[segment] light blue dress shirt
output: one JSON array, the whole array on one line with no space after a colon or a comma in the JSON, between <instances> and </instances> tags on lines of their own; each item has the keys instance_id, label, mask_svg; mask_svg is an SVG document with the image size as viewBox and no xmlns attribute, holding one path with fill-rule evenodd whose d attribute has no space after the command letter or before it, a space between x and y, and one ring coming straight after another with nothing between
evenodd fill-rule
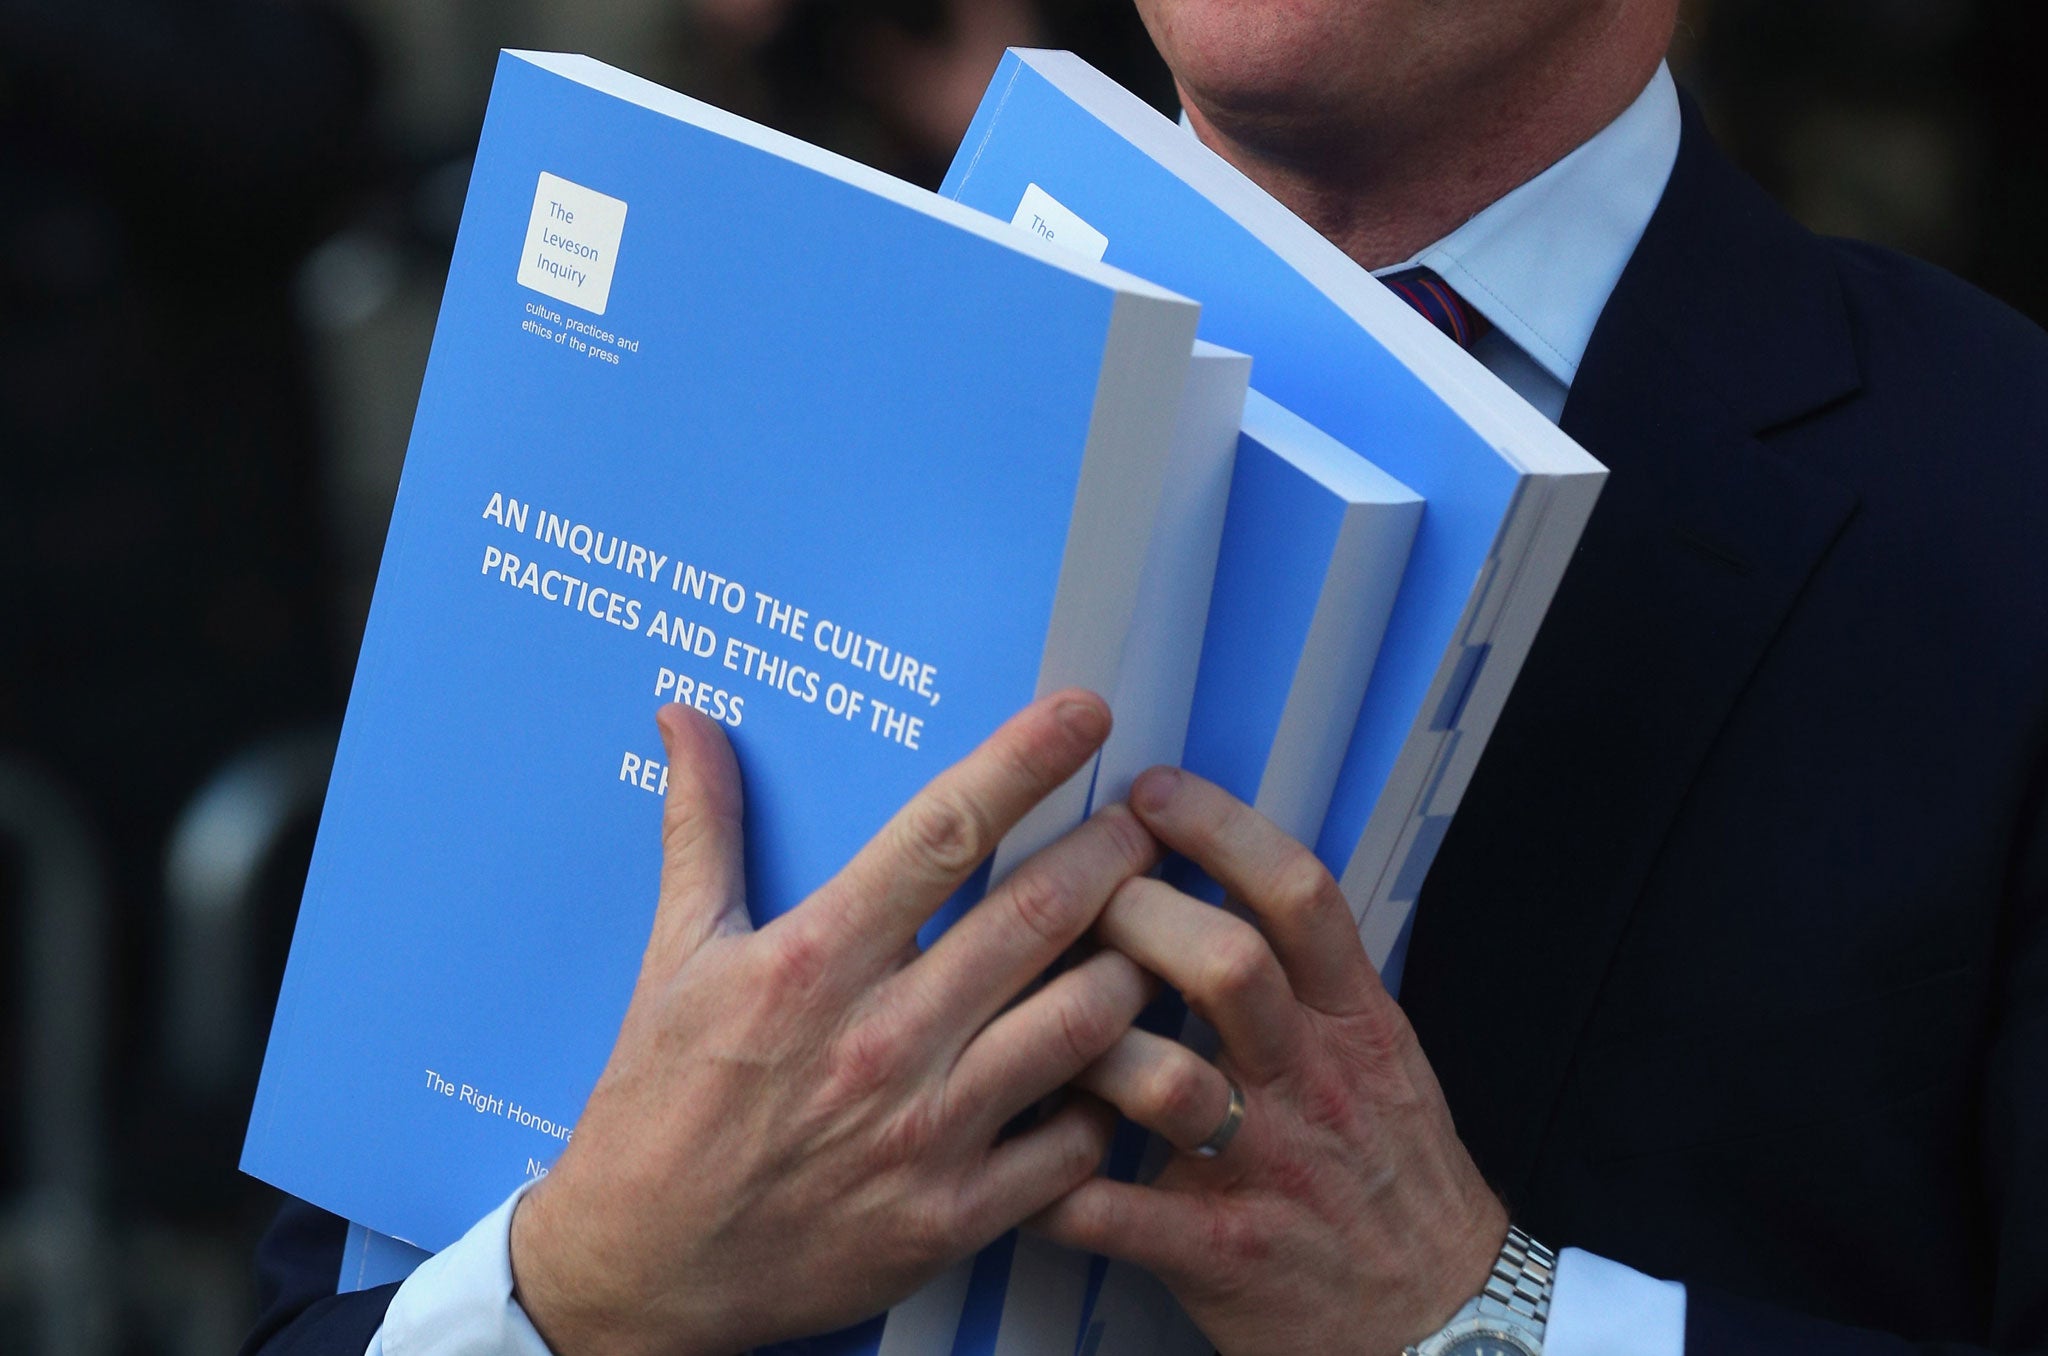
<instances>
[{"instance_id":1,"label":"light blue dress shirt","mask_svg":"<svg viewBox=\"0 0 2048 1356\"><path fill-rule=\"evenodd\" d=\"M1593 138L1400 266L1430 268L1493 324L1472 351L1485 366L1554 422L1559 417L1595 324L1663 193L1678 151L1681 114L1669 69L1662 66L1632 105ZM523 1187L449 1248L423 1264L402 1285L365 1356L552 1356L514 1297L509 1248L510 1221ZM1683 1356L1685 1289L1583 1251L1567 1248L1560 1253L1544 1356Z\"/></svg>"},{"instance_id":2,"label":"light blue dress shirt","mask_svg":"<svg viewBox=\"0 0 2048 1356\"><path fill-rule=\"evenodd\" d=\"M1554 422L1558 419L1595 325L1653 213L1675 164L1681 134L1677 92L1668 68L1662 65L1632 105L1590 140L1401 265L1382 273L1420 266L1430 268L1495 327L1472 350L1485 366Z\"/></svg>"}]
</instances>

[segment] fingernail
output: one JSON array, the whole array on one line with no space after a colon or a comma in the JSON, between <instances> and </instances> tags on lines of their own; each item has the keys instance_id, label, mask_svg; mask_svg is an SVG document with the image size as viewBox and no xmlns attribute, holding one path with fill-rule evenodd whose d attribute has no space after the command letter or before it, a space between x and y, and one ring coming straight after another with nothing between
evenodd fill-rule
<instances>
[{"instance_id":1,"label":"fingernail","mask_svg":"<svg viewBox=\"0 0 2048 1356\"><path fill-rule=\"evenodd\" d=\"M1132 787L1131 802L1135 808L1154 811L1161 810L1170 802L1176 792L1180 779L1180 770L1172 767L1160 766L1149 769L1138 777Z\"/></svg>"},{"instance_id":2,"label":"fingernail","mask_svg":"<svg viewBox=\"0 0 2048 1356\"><path fill-rule=\"evenodd\" d=\"M1080 700L1070 700L1059 703L1056 713L1061 724L1068 732L1077 738L1093 742L1101 739L1108 733L1105 713L1099 704Z\"/></svg>"}]
</instances>

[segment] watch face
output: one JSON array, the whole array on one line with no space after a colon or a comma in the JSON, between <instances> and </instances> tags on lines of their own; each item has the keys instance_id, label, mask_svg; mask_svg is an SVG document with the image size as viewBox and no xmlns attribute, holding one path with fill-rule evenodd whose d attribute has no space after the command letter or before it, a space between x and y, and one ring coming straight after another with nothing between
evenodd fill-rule
<instances>
[{"instance_id":1,"label":"watch face","mask_svg":"<svg viewBox=\"0 0 2048 1356\"><path fill-rule=\"evenodd\" d=\"M1531 1351L1513 1339L1493 1334L1477 1334L1462 1338L1444 1350L1440 1356L1534 1356Z\"/></svg>"}]
</instances>

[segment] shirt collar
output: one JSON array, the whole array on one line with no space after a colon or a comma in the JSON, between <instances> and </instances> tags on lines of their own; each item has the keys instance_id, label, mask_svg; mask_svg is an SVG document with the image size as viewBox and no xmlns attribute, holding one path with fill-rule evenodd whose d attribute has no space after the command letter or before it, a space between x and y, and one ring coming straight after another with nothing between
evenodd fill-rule
<instances>
[{"instance_id":1,"label":"shirt collar","mask_svg":"<svg viewBox=\"0 0 2048 1356\"><path fill-rule=\"evenodd\" d=\"M1667 66L1661 64L1647 86L1625 111L1585 143L1398 268L1428 267L1562 385L1570 388L1597 320L1661 198L1677 156L1681 122L1678 96Z\"/></svg>"}]
</instances>

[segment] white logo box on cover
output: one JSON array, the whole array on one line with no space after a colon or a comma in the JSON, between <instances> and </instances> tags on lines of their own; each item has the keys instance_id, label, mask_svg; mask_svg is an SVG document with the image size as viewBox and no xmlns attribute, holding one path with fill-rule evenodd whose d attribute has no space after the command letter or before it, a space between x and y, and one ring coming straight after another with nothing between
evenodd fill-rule
<instances>
[{"instance_id":1,"label":"white logo box on cover","mask_svg":"<svg viewBox=\"0 0 2048 1356\"><path fill-rule=\"evenodd\" d=\"M525 286L600 316L606 310L627 214L626 202L545 171L540 172L516 281Z\"/></svg>"}]
</instances>

